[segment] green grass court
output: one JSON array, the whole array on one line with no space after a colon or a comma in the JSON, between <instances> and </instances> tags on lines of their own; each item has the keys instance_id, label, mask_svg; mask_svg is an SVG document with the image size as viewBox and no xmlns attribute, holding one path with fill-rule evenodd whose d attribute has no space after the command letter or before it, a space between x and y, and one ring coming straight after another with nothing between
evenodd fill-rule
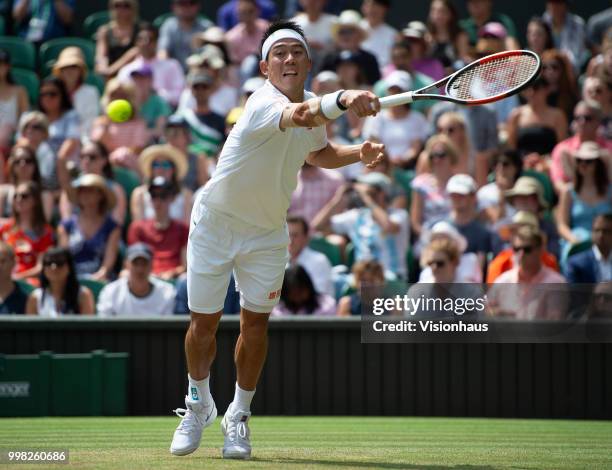
<instances>
[{"instance_id":1,"label":"green grass court","mask_svg":"<svg viewBox=\"0 0 612 470\"><path fill-rule=\"evenodd\" d=\"M411 469L428 470L461 469L479 470L494 469L612 469L612 422L531 420L355 417L254 417L251 422L253 457L249 462L221 460L220 455L222 440L219 418L216 423L205 431L200 449L187 457L172 457L167 450L179 418L162 417L96 418L0 418L0 447L70 448L70 465L0 465L14 470L58 468L99 469L109 470L120 469L259 469Z\"/></svg>"}]
</instances>

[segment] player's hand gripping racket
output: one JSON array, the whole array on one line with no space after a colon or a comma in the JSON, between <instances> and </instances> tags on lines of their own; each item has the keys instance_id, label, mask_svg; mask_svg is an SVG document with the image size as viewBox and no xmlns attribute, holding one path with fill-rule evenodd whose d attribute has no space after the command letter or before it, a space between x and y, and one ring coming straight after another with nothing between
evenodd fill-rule
<instances>
[{"instance_id":1,"label":"player's hand gripping racket","mask_svg":"<svg viewBox=\"0 0 612 470\"><path fill-rule=\"evenodd\" d=\"M539 74L541 67L541 62L539 56L530 50L513 50L493 54L474 61L451 75L421 89L385 97L380 99L381 109L409 103L418 100L432 99L448 101L464 105L478 105L497 101L517 93L531 83ZM444 86L445 94L440 94L438 90Z\"/></svg>"}]
</instances>

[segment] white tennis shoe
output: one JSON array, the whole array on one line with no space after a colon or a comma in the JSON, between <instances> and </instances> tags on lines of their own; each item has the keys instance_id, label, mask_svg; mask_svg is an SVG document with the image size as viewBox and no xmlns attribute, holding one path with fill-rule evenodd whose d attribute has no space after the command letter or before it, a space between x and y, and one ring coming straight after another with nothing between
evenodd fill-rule
<instances>
[{"instance_id":1,"label":"white tennis shoe","mask_svg":"<svg viewBox=\"0 0 612 470\"><path fill-rule=\"evenodd\" d=\"M186 395L185 400L186 409L178 408L172 411L182 419L174 434L170 449L171 454L180 456L187 455L195 451L199 447L203 430L214 422L217 416L217 410L214 401L206 405L199 400L193 401Z\"/></svg>"},{"instance_id":2,"label":"white tennis shoe","mask_svg":"<svg viewBox=\"0 0 612 470\"><path fill-rule=\"evenodd\" d=\"M233 412L231 403L227 411L224 416L221 425L222 431L225 436L224 445L222 452L223 458L240 459L249 459L251 455L250 432L248 425L248 421L251 415L251 412L237 410Z\"/></svg>"}]
</instances>

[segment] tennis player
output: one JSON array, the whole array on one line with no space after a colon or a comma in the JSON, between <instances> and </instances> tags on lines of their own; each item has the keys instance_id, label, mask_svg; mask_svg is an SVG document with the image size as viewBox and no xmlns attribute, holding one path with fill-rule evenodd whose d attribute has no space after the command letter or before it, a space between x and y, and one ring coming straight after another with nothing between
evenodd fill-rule
<instances>
[{"instance_id":1,"label":"tennis player","mask_svg":"<svg viewBox=\"0 0 612 470\"><path fill-rule=\"evenodd\" d=\"M187 252L187 283L191 323L186 335L185 346L188 371L188 391L185 399L186 409L173 410L182 419L174 434L170 450L173 455L188 455L199 447L202 431L216 419L217 410L209 389L209 371L216 352L216 334L232 269L240 295L241 310L240 332L235 351L237 378L233 402L229 405L221 424L225 438L222 453L224 458L250 458L251 450L248 424L251 403L267 352L267 329L269 314L279 300L288 253L288 236L286 217L291 195L296 186L298 172L304 161L323 168L336 168L362 161L369 167L375 167L383 157L383 145L367 142L359 145L339 146L328 142L324 125L349 110L360 117L376 114L380 108L378 98L370 91L356 90L341 91L318 97L303 89L311 64L310 52L302 30L295 23L284 21L270 25L262 40L260 69L269 80L248 99L243 114L229 135L220 155L216 171L194 203Z\"/></svg>"}]
</instances>

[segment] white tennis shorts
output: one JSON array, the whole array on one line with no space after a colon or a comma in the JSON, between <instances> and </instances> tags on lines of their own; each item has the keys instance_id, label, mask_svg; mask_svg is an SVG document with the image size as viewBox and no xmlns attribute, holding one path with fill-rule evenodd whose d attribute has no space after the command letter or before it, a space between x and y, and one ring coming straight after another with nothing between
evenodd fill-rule
<instances>
[{"instance_id":1,"label":"white tennis shorts","mask_svg":"<svg viewBox=\"0 0 612 470\"><path fill-rule=\"evenodd\" d=\"M226 214L214 210L197 201L193 210L187 249L187 276L188 304L191 311L197 313L214 313L222 311L232 270L236 281L236 287L240 292L240 303L243 308L257 313L269 313L278 302L283 281L285 267L289 259L288 248L289 237L287 227L271 230L251 225Z\"/></svg>"}]
</instances>

